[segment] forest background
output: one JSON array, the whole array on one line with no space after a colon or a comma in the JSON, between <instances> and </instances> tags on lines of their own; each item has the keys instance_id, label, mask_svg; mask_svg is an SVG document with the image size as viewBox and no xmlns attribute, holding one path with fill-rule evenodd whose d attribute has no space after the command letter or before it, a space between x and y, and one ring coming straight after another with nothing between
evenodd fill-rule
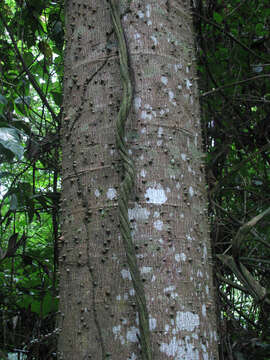
<instances>
[{"instance_id":1,"label":"forest background","mask_svg":"<svg viewBox=\"0 0 270 360\"><path fill-rule=\"evenodd\" d=\"M230 0L225 2L218 0L199 0L193 10L196 33L196 49L198 66L208 199L208 210L211 232L219 325L220 359L252 360L270 360L270 271L269 217L270 171L269 144L270 136L270 74L270 12L268 0ZM58 292L57 273L58 269L59 207L61 184L60 169L61 155L59 138L61 129L64 32L64 3L60 1L30 0L7 0L0 3L0 179L1 183L0 212L0 350L0 358L31 358L35 356L39 359L56 358Z\"/></svg>"}]
</instances>

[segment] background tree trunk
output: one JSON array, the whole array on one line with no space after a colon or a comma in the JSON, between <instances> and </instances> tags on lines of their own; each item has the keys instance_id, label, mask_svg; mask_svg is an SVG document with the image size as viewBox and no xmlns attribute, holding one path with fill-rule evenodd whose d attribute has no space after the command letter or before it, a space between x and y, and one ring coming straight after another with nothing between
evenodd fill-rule
<instances>
[{"instance_id":1,"label":"background tree trunk","mask_svg":"<svg viewBox=\"0 0 270 360\"><path fill-rule=\"evenodd\" d=\"M212 285L211 260L204 178L202 161L199 104L196 80L192 19L187 1L135 0L119 2L129 53L130 66L135 93L126 136L136 171L135 187L130 199L128 213L131 222L132 236L148 309L153 359L217 359L217 337L215 323L215 310ZM59 359L141 359L139 324L134 289L119 229L118 200L122 167L115 143L115 125L122 93L117 42L112 27L109 4L104 0L71 0L66 4L66 45L64 91L64 118L62 126L63 159L62 232L60 251L60 316Z\"/></svg>"}]
</instances>

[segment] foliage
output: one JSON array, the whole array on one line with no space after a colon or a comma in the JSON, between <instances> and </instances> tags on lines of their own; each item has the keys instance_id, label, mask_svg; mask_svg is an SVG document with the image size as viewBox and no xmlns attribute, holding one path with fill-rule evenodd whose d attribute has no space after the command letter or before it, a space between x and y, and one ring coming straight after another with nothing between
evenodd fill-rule
<instances>
[{"instance_id":1,"label":"foliage","mask_svg":"<svg viewBox=\"0 0 270 360\"><path fill-rule=\"evenodd\" d=\"M220 324L221 352L220 359L270 359L270 327L269 310L270 306L269 289L270 282L269 271L270 266L269 225L269 192L270 180L269 135L270 93L269 72L270 68L269 7L268 1L240 1L232 0L226 1L199 1L198 6L194 11L198 50L198 65L200 80L204 141L207 158L207 176L212 243L216 258L217 286L219 293L219 306L222 316Z\"/></svg>"},{"instance_id":2,"label":"foliage","mask_svg":"<svg viewBox=\"0 0 270 360\"><path fill-rule=\"evenodd\" d=\"M47 359L55 350L55 337L49 334L54 334L55 324L55 314L57 310L57 257L59 182L59 137L62 96L63 50L64 41L63 10L62 2L39 0L8 0L0 3L0 65L1 69L0 84L0 174L1 184L0 209L1 213L0 260L0 314L3 321L0 328L0 348L3 352L0 357L4 358L7 352L11 353L16 349L29 358Z\"/></svg>"},{"instance_id":3,"label":"foliage","mask_svg":"<svg viewBox=\"0 0 270 360\"><path fill-rule=\"evenodd\" d=\"M194 9L194 20L197 33L198 69L200 81L204 144L207 155L206 163L209 203L209 215L214 256L219 311L221 315L219 327L221 359L249 360L254 359L263 360L270 359L269 262L269 184L270 90L269 73L270 67L269 8L267 0L198 0ZM63 21L63 5L61 1L37 0L7 0L0 3L0 169L0 223L0 314L3 320L0 326L0 358L18 349L29 359L44 359L54 356L55 346L55 313L57 309L57 255L59 184L59 138L62 96L64 30Z\"/></svg>"}]
</instances>

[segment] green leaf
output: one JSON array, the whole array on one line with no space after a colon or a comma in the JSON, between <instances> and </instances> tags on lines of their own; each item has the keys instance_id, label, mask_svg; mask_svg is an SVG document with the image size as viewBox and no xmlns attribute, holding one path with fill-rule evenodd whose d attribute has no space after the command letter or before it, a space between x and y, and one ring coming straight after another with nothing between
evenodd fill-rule
<instances>
[{"instance_id":1,"label":"green leaf","mask_svg":"<svg viewBox=\"0 0 270 360\"><path fill-rule=\"evenodd\" d=\"M16 194L12 193L14 194L12 194L9 196L10 210L14 211L18 209L18 200Z\"/></svg>"},{"instance_id":2,"label":"green leaf","mask_svg":"<svg viewBox=\"0 0 270 360\"><path fill-rule=\"evenodd\" d=\"M16 98L15 100L15 104L24 104L22 105L27 104L25 105L29 106L31 101L31 97L30 96L26 96L24 97Z\"/></svg>"},{"instance_id":3,"label":"green leaf","mask_svg":"<svg viewBox=\"0 0 270 360\"><path fill-rule=\"evenodd\" d=\"M61 106L62 104L62 100L63 98L62 93L57 92L53 91L51 91L51 93L53 97L54 101L56 105Z\"/></svg>"},{"instance_id":4,"label":"green leaf","mask_svg":"<svg viewBox=\"0 0 270 360\"><path fill-rule=\"evenodd\" d=\"M0 144L4 147L10 151L20 159L22 158L24 152L24 148L20 145L20 140L19 135L16 129L3 127L1 128L0 129Z\"/></svg>"},{"instance_id":5,"label":"green leaf","mask_svg":"<svg viewBox=\"0 0 270 360\"><path fill-rule=\"evenodd\" d=\"M8 101L4 96L0 94L0 115L2 115L5 108L8 102Z\"/></svg>"},{"instance_id":6,"label":"green leaf","mask_svg":"<svg viewBox=\"0 0 270 360\"><path fill-rule=\"evenodd\" d=\"M12 127L17 129L24 134L30 135L31 134L31 130L29 126L25 121L19 120L14 120L13 118L12 124L11 122Z\"/></svg>"},{"instance_id":7,"label":"green leaf","mask_svg":"<svg viewBox=\"0 0 270 360\"><path fill-rule=\"evenodd\" d=\"M255 29L256 35L261 36L265 34L265 29L264 24L260 23L257 23Z\"/></svg>"},{"instance_id":8,"label":"green leaf","mask_svg":"<svg viewBox=\"0 0 270 360\"><path fill-rule=\"evenodd\" d=\"M29 66L33 64L34 58L33 54L28 52L29 53L24 53L23 56L25 62L27 66Z\"/></svg>"},{"instance_id":9,"label":"green leaf","mask_svg":"<svg viewBox=\"0 0 270 360\"><path fill-rule=\"evenodd\" d=\"M34 199L32 199L28 197L26 197L27 210L29 219L29 223L31 223L33 220L35 212L35 204L33 200Z\"/></svg>"},{"instance_id":10,"label":"green leaf","mask_svg":"<svg viewBox=\"0 0 270 360\"><path fill-rule=\"evenodd\" d=\"M25 97L17 98L15 99L14 104L15 109L17 114L20 115L28 115L28 106L29 106L31 101L31 97L29 96L23 96Z\"/></svg>"},{"instance_id":11,"label":"green leaf","mask_svg":"<svg viewBox=\"0 0 270 360\"><path fill-rule=\"evenodd\" d=\"M8 103L8 99L7 101L6 97L4 97L4 96L0 94L0 104L6 105Z\"/></svg>"},{"instance_id":12,"label":"green leaf","mask_svg":"<svg viewBox=\"0 0 270 360\"><path fill-rule=\"evenodd\" d=\"M53 57L52 51L49 44L45 41L40 41L38 45L39 49L42 53L46 59L46 60L50 62L52 61L52 57Z\"/></svg>"},{"instance_id":13,"label":"green leaf","mask_svg":"<svg viewBox=\"0 0 270 360\"><path fill-rule=\"evenodd\" d=\"M58 302L56 298L55 300L55 297L52 297L52 296L49 292L44 296L43 301L43 315L44 317L48 315L49 313L57 311L58 306Z\"/></svg>"},{"instance_id":14,"label":"green leaf","mask_svg":"<svg viewBox=\"0 0 270 360\"><path fill-rule=\"evenodd\" d=\"M216 12L214 12L213 15L214 20L218 23L220 23L218 24L222 23L223 19L223 16L220 14Z\"/></svg>"}]
</instances>

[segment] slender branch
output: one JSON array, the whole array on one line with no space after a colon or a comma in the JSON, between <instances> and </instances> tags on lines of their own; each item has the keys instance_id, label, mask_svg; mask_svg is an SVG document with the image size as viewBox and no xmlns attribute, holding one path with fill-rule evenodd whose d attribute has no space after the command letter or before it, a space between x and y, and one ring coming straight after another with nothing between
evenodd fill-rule
<instances>
[{"instance_id":1,"label":"slender branch","mask_svg":"<svg viewBox=\"0 0 270 360\"><path fill-rule=\"evenodd\" d=\"M57 116L52 108L48 102L45 95L32 74L29 70L19 50L15 39L10 28L6 22L1 14L0 15L0 19L4 25L9 35L13 45L18 58L21 63L24 70L28 76L29 80L36 91L40 97L41 100L48 110L52 116L53 120L57 122Z\"/></svg>"},{"instance_id":2,"label":"slender branch","mask_svg":"<svg viewBox=\"0 0 270 360\"><path fill-rule=\"evenodd\" d=\"M239 45L257 58L265 60L266 58L263 57L259 55L239 40L233 35L225 30L224 28L213 21L212 21L208 19L202 15L196 12L193 12L194 15L199 17L205 21L206 22L212 25L216 28L218 29L235 42Z\"/></svg>"},{"instance_id":3,"label":"slender branch","mask_svg":"<svg viewBox=\"0 0 270 360\"><path fill-rule=\"evenodd\" d=\"M247 235L250 231L262 218L270 213L270 206L269 208L262 212L261 214L257 215L247 222L240 227L235 237L232 242L232 251L234 258L238 258L240 254L241 243L245 240ZM265 245L269 246L268 244Z\"/></svg>"},{"instance_id":4,"label":"slender branch","mask_svg":"<svg viewBox=\"0 0 270 360\"><path fill-rule=\"evenodd\" d=\"M270 78L270 75L268 74L263 74L265 75L260 75L256 76L243 80L238 81L228 84L223 85L218 88L211 90L200 95L202 97L204 97L212 94L219 91L223 90L225 88L233 86L238 85L251 81L256 80L262 78Z\"/></svg>"}]
</instances>

